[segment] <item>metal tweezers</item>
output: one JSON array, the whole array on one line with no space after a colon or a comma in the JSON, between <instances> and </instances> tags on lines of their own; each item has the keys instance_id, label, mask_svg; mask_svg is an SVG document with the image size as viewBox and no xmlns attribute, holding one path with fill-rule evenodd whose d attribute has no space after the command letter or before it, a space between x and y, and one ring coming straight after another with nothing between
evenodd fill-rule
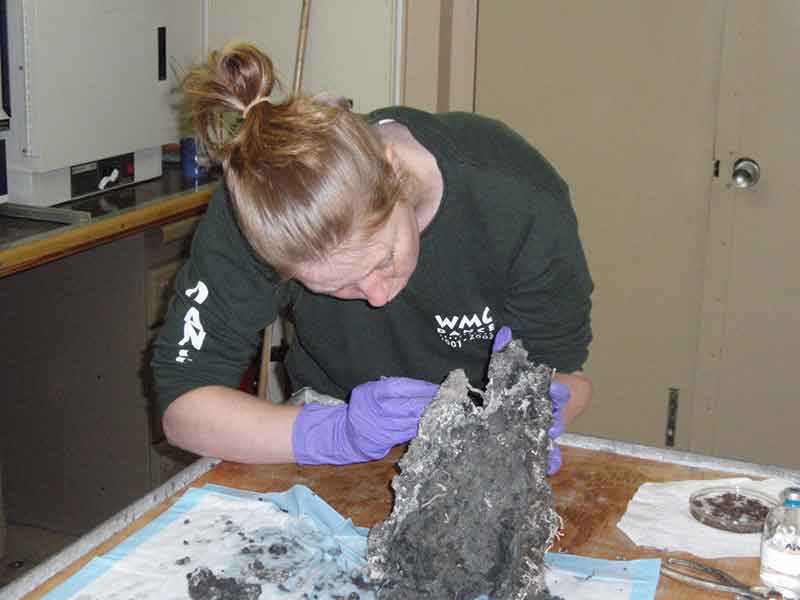
<instances>
[{"instance_id":1,"label":"metal tweezers","mask_svg":"<svg viewBox=\"0 0 800 600\"><path fill-rule=\"evenodd\" d=\"M690 585L718 592L735 594L735 599L760 600L783 600L783 596L779 592L763 587L750 587L722 570L693 561L674 558L667 558L660 572L669 577Z\"/></svg>"}]
</instances>

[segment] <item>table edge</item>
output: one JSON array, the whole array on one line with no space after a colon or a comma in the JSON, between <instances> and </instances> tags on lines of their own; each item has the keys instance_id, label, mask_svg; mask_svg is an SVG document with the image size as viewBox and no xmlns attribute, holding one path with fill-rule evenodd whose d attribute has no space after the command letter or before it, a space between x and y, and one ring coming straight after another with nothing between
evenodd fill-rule
<instances>
[{"instance_id":1,"label":"table edge","mask_svg":"<svg viewBox=\"0 0 800 600\"><path fill-rule=\"evenodd\" d=\"M43 237L28 241L22 240L0 251L0 278L14 274L125 236L138 232L144 229L204 210L216 188L216 183L212 182L194 190L177 192L153 200L142 206L126 210L118 214L87 222L65 227Z\"/></svg>"}]
</instances>

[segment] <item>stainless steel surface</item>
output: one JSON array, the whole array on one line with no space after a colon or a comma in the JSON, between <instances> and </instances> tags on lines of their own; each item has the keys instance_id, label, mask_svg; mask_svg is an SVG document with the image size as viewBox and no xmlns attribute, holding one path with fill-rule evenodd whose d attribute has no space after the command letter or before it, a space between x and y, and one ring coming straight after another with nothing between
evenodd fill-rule
<instances>
[{"instance_id":1,"label":"stainless steel surface","mask_svg":"<svg viewBox=\"0 0 800 600\"><path fill-rule=\"evenodd\" d=\"M182 176L180 165L164 162L160 178L122 188L115 189L103 194L61 204L55 207L61 210L86 214L94 221L107 217L117 215L124 211L134 210L175 193L200 189L207 184L215 181L218 177L216 173L200 179L187 179ZM19 216L4 215L0 212L0 250L40 239L67 227L81 226L79 225L34 220Z\"/></svg>"},{"instance_id":2,"label":"stainless steel surface","mask_svg":"<svg viewBox=\"0 0 800 600\"><path fill-rule=\"evenodd\" d=\"M607 452L658 462L666 462L684 466L768 478L768 477L781 478L800 484L800 471L773 466L757 464L681 451L673 450L594 437L567 433L558 438L558 443L574 447Z\"/></svg>"},{"instance_id":3,"label":"stainless steel surface","mask_svg":"<svg viewBox=\"0 0 800 600\"><path fill-rule=\"evenodd\" d=\"M91 221L91 213L84 211L53 207L43 207L18 204L9 202L0 205L0 217L9 217L68 224L76 224Z\"/></svg>"},{"instance_id":4,"label":"stainless steel surface","mask_svg":"<svg viewBox=\"0 0 800 600\"><path fill-rule=\"evenodd\" d=\"M744 189L754 187L760 179L761 175L761 170L759 165L754 159L748 158L740 158L734 164L732 174L732 180L735 187Z\"/></svg>"}]
</instances>

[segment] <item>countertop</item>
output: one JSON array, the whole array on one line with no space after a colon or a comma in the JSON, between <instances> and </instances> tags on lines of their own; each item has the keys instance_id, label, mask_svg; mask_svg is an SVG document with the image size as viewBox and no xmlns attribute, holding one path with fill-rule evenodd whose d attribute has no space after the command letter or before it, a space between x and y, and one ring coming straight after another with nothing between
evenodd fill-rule
<instances>
[{"instance_id":1,"label":"countertop","mask_svg":"<svg viewBox=\"0 0 800 600\"><path fill-rule=\"evenodd\" d=\"M85 213L91 217L88 221L72 224L58 223L0 215L0 277L9 275L151 227L203 212L218 181L212 178L190 180L183 178L179 166L165 163L162 177L126 187L118 188L105 193L61 204L56 208Z\"/></svg>"},{"instance_id":2,"label":"countertop","mask_svg":"<svg viewBox=\"0 0 800 600\"><path fill-rule=\"evenodd\" d=\"M564 520L563 535L552 550L606 559L664 558L667 553L634 545L616 526L631 498L642 483L750 475L754 477L798 477L796 472L685 453L567 434L563 437L564 467L551 480L557 510ZM92 557L105 553L168 509L185 490L187 485L198 486L211 483L260 492L283 491L298 483L309 487L343 515L352 519L356 525L369 527L386 518L391 511L392 495L389 484L396 472L396 463L404 450L398 446L382 461L348 466L247 465L203 459L135 505L96 530L84 539L29 574L32 579L19 583L16 592L30 592L25 598L40 598L85 565ZM694 588L661 576L656 600L723 599L731 597ZM723 569L744 581L755 585L758 577L758 558L731 558L703 561ZM692 557L673 553L669 556Z\"/></svg>"}]
</instances>

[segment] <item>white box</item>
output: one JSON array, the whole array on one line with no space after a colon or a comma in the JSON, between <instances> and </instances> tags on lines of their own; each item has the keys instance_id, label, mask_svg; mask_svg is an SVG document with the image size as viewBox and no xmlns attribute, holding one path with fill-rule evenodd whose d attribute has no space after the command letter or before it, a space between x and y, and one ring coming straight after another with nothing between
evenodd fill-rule
<instances>
[{"instance_id":1,"label":"white box","mask_svg":"<svg viewBox=\"0 0 800 600\"><path fill-rule=\"evenodd\" d=\"M170 31L177 15L175 0L102 0L71 0L67 2L48 0L8 0L9 56L12 118L7 151L10 202L47 206L71 200L70 166L136 152L135 182L161 175L161 144L177 140L176 85Z\"/></svg>"}]
</instances>

